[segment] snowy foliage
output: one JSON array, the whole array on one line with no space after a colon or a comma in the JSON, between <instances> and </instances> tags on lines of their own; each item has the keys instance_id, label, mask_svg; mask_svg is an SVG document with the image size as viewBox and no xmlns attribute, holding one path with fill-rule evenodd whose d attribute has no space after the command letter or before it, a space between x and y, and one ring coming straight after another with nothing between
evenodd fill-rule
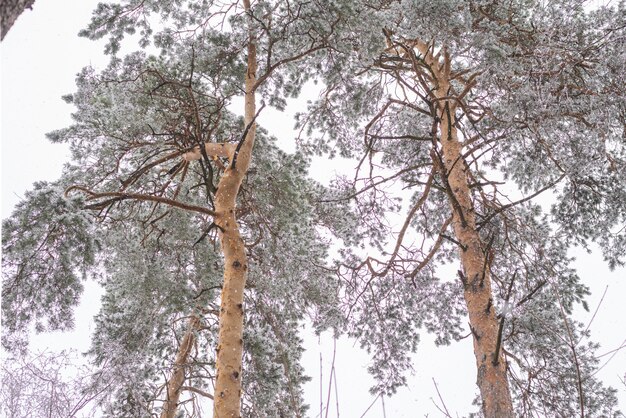
<instances>
[{"instance_id":1,"label":"snowy foliage","mask_svg":"<svg viewBox=\"0 0 626 418\"><path fill-rule=\"evenodd\" d=\"M250 417L304 416L301 324L308 319L316 330L347 331L372 355L373 393L390 394L404 383L422 332L434 333L437 344L449 344L475 331L466 327L465 280L462 270L455 276L463 246L453 234L454 193L441 169L440 118L420 40L432 54L450 62L450 92L459 103L452 117L462 145L461 164L468 180L471 205L492 293L488 308L497 312L515 407L519 416L575 416L582 408L590 417L615 414L615 393L594 378L596 344L588 341L588 330L570 317L576 303L586 308L587 289L571 266L568 248L598 242L610 267L622 266L626 256L625 35L626 4L586 12L582 0L534 1L403 0L257 1L247 17L236 2L127 0L99 6L83 36L109 39L105 51L113 56L103 72L86 67L77 77L77 91L64 99L76 107L72 126L48 134L51 141L69 143L73 157L58 183L38 183L3 226L3 344L10 349L25 348L24 332L32 322L39 331L71 327L73 311L87 275L98 281L105 291L89 356L100 370L89 387L109 417L148 417L158 412L165 397L164 382L190 318L199 318L201 326L192 352L181 415L199 415L199 393L212 391L223 266L212 212L216 187L229 160L204 153L199 161L182 160L185 153L212 143L238 144L246 127L230 106L241 94L248 34L255 34L259 50L258 100L280 109L310 81L320 85L320 95L298 119L301 150L291 155L280 150L269 132L259 128L251 166L238 197L237 217L250 262L245 299L243 413ZM359 159L355 176L338 178L327 188L306 177L310 155L338 155ZM124 40L131 34L145 50L118 57Z\"/></svg>"},{"instance_id":2,"label":"snowy foliage","mask_svg":"<svg viewBox=\"0 0 626 418\"><path fill-rule=\"evenodd\" d=\"M86 366L75 351L63 351L58 353L42 352L37 353L27 352L9 356L5 360L0 371L1 382L0 389L0 411L4 416L14 418L61 418L69 416L86 416L84 410L91 400L91 395L84 390L92 376L90 367Z\"/></svg>"},{"instance_id":3,"label":"snowy foliage","mask_svg":"<svg viewBox=\"0 0 626 418\"><path fill-rule=\"evenodd\" d=\"M95 253L100 249L88 215L80 210L83 199L64 197L62 182L52 184L40 182L35 184L33 190L27 193L24 201L17 205L13 217L4 221L2 229L3 276L2 299L3 325L3 346L14 351L25 350L27 341L25 330L33 322L38 332L68 329L73 326L73 307L77 304L83 288L81 281L95 262Z\"/></svg>"}]
</instances>

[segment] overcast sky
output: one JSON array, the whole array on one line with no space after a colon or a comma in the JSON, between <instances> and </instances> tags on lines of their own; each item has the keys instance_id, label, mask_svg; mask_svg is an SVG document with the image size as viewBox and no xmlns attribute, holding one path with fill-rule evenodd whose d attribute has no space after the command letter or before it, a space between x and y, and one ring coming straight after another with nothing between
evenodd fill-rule
<instances>
[{"instance_id":1,"label":"overcast sky","mask_svg":"<svg viewBox=\"0 0 626 418\"><path fill-rule=\"evenodd\" d=\"M86 65L101 67L106 64L101 45L77 36L78 31L85 26L97 2L93 0L36 0L33 12L27 10L17 21L0 46L1 62L1 104L2 218L7 217L15 205L34 181L57 179L68 156L67 147L48 143L44 133L70 125L72 107L61 101L60 96L73 92L75 74ZM469 338L445 348L434 348L430 337L425 334L414 363L415 376L410 379L409 387L385 402L386 417L403 417L442 416L430 399L437 400L433 379L437 381L441 394L453 416L457 413L461 416L476 408L470 406L476 393L474 356ZM589 299L590 313L580 310L578 320L589 321L606 287L608 291L591 327L593 339L601 344L600 354L611 351L623 344L626 337L625 305L626 287L626 270L610 272L597 254L589 255L576 250L576 266L585 283L591 287L593 294ZM340 416L346 418L362 416L374 398L367 392L372 380L365 371L369 358L352 342L341 339L335 360ZM307 347L304 360L308 373L313 379L306 387L313 417L320 411L320 363L323 377L323 399L326 404L330 366L333 354L333 340L327 335L321 337L321 347L316 337L308 335L306 339ZM83 351L88 347L92 316L97 312L100 291L96 286L88 286L77 315L77 331L64 335L58 333L38 336L33 343L36 348L76 348ZM619 379L626 374L626 350L622 350L598 373L603 380L618 389L622 410L626 410L626 389ZM270 125L273 132L278 120L283 122L282 131L288 133L293 123L289 118L267 113L260 118L261 124ZM379 399L365 417L384 417L382 404ZM336 403L332 387L329 417L336 417ZM318 161L316 172L332 173L332 167L322 167ZM612 356L601 357L602 363Z\"/></svg>"}]
</instances>

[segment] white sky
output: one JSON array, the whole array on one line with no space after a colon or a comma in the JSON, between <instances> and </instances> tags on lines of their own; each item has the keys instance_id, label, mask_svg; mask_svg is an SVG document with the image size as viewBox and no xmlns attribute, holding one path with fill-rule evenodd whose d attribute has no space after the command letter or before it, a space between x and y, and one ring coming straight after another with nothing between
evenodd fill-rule
<instances>
[{"instance_id":1,"label":"white sky","mask_svg":"<svg viewBox=\"0 0 626 418\"><path fill-rule=\"evenodd\" d=\"M75 75L86 65L104 66L108 59L102 55L102 45L76 36L78 31L85 26L97 1L91 0L37 0L33 11L26 11L17 21L0 45L1 63L0 93L1 97L0 122L2 171L2 218L7 217L26 189L36 180L55 180L60 174L62 165L68 158L67 147L50 144L44 137L44 133L70 125L72 107L61 101L60 96L73 92ZM449 347L435 348L430 337L424 333L414 364L415 376L410 379L408 388L401 390L398 395L384 402L387 417L405 417L442 416L431 400L438 400L432 379L436 380L441 394L453 416L461 416L476 409L470 405L476 393L474 358L469 338ZM593 294L589 299L591 313L581 311L578 320L588 323L607 285L608 291L592 325L592 338L601 343L600 355L623 345L626 335L625 305L626 289L626 270L609 272L597 254L590 255L578 250L576 266L585 283L591 287ZM361 417L374 398L367 392L372 380L365 372L369 357L350 341L342 340L338 343L335 363L338 388L338 404L332 387L329 417L337 417L337 403L341 416L345 418ZM76 331L68 334L56 333L36 336L33 347L54 349L75 348L81 351L87 350L91 328L91 317L97 312L100 290L95 286L87 286L77 317ZM310 334L304 339L308 349L303 359L309 375L314 379L306 386L306 396L311 406L310 415L314 417L320 411L320 353L322 357L323 404L326 400L333 348L332 338L326 335L319 340ZM618 379L626 374L626 350L622 350L598 373L604 381L618 389L622 410L626 410L626 388ZM261 124L270 128L274 133L278 121L284 122L281 130L289 135L293 123L288 117L266 112L260 119ZM365 416L372 418L385 416L379 399ZM332 173L334 168L318 161L310 173ZM602 362L608 360L608 355L601 358Z\"/></svg>"}]
</instances>

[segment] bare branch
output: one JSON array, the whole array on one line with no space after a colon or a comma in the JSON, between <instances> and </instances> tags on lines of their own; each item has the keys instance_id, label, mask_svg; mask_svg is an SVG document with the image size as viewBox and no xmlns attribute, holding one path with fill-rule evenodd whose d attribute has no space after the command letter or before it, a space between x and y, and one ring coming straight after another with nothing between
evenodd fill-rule
<instances>
[{"instance_id":1,"label":"bare branch","mask_svg":"<svg viewBox=\"0 0 626 418\"><path fill-rule=\"evenodd\" d=\"M547 190L553 187L561 181L565 177L565 173L558 178L558 179L553 182L548 184L534 193L517 201L502 206L487 216L479 222L478 229L480 229L490 220L495 216L511 207L512 207L530 200Z\"/></svg>"},{"instance_id":2,"label":"bare branch","mask_svg":"<svg viewBox=\"0 0 626 418\"><path fill-rule=\"evenodd\" d=\"M432 379L438 396L441 402L444 409L442 410L433 400L433 403L437 409L441 412L448 418L452 418L448 409L441 395L436 382L433 377Z\"/></svg>"},{"instance_id":3,"label":"bare branch","mask_svg":"<svg viewBox=\"0 0 626 418\"><path fill-rule=\"evenodd\" d=\"M184 203L164 197L140 194L136 193L110 192L97 193L82 186L70 186L65 192L65 196L74 190L77 190L89 195L89 200L101 198L114 198L108 203L112 203L116 201L127 200L147 201L160 203L186 210L200 213L212 216L216 216L216 212L203 207ZM95 209L96 205L90 205Z\"/></svg>"},{"instance_id":4,"label":"bare branch","mask_svg":"<svg viewBox=\"0 0 626 418\"><path fill-rule=\"evenodd\" d=\"M215 398L211 394L198 388L190 386L183 386L179 389L182 391L187 391L195 393L213 400Z\"/></svg>"},{"instance_id":5,"label":"bare branch","mask_svg":"<svg viewBox=\"0 0 626 418\"><path fill-rule=\"evenodd\" d=\"M398 236L394 250L388 262L386 268L381 272L375 274L378 276L384 276L390 269L397 256L407 230L416 213L423 205L428 197L435 173L435 167L433 167L427 181L423 192L419 199L409 212L402 227Z\"/></svg>"}]
</instances>

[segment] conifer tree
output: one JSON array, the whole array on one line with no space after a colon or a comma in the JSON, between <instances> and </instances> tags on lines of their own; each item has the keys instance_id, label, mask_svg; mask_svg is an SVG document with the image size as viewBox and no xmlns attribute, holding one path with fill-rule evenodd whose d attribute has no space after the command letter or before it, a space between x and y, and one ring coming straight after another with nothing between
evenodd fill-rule
<instances>
[{"instance_id":1,"label":"conifer tree","mask_svg":"<svg viewBox=\"0 0 626 418\"><path fill-rule=\"evenodd\" d=\"M405 381L403 371L410 367L409 353L415 349L420 327L436 333L439 344L466 336L473 339L482 412L488 418L520 416L609 416L614 410L614 393L593 379L594 345L583 345L586 328L570 319L574 303L583 301L588 291L571 268L568 247L598 242L610 266L624 265L625 245L626 172L624 67L625 3L586 12L582 1L452 1L344 1L351 31L341 45L318 63L325 88L320 99L299 119L302 127L309 126L311 151L324 146L360 160L354 179L337 179L345 199L354 202L373 237L393 236L387 247L381 246L366 258L349 253L340 272L347 284L353 334L373 353L377 392L392 392ZM438 267L458 262L457 277L441 277ZM407 214L396 228L383 221L402 209ZM537 198L549 195L552 208L544 213ZM467 315L468 327L460 325Z\"/></svg>"},{"instance_id":2,"label":"conifer tree","mask_svg":"<svg viewBox=\"0 0 626 418\"><path fill-rule=\"evenodd\" d=\"M355 229L348 210L316 203L325 190L305 178L308 161L300 155L289 156L279 151L256 125L259 97L278 107L304 83L306 75L293 70L302 58L326 47L333 30L332 22L321 22L321 3L301 4L293 10L290 2L224 3L188 3L164 5L160 2L132 1L99 6L84 36L110 38L105 51L112 54L111 65L100 74L88 68L78 76L78 92L65 98L77 107L74 126L49 134L53 142L69 142L74 159L58 182L38 184L3 227L6 277L2 304L7 324L4 345L16 350L28 324L34 321L39 329L61 329L72 326L71 310L83 289L79 273L98 276L106 292L91 355L102 369L91 390L101 392L102 384L112 387L102 405L108 416L150 416L158 409L162 417L174 417L183 409L197 415L197 396L212 398L215 416L241 416L242 398L246 416L301 416L305 409L300 386L305 379L298 361L302 349L297 329L305 311L317 315L317 323L338 326L338 315L333 306L337 286L324 267L327 246L317 229L323 227L350 241ZM159 58L140 52L117 58L124 36L139 30L142 48L152 43L162 51ZM244 96L243 120L234 116L226 107L236 95ZM149 24L153 14L168 22L155 34ZM241 364L247 358L250 373L246 380ZM192 394L191 402L181 399L182 392ZM221 256L213 250L219 240Z\"/></svg>"}]
</instances>

